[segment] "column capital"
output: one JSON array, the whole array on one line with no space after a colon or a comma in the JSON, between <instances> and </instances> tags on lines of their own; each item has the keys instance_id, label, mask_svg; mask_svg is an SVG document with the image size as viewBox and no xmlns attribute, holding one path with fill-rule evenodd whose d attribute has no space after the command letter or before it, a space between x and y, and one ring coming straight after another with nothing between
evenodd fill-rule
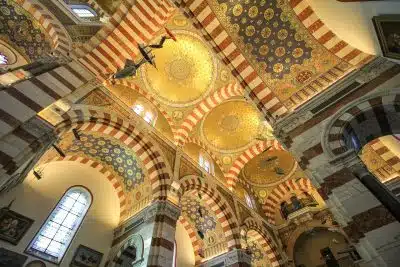
<instances>
[{"instance_id":1,"label":"column capital","mask_svg":"<svg viewBox=\"0 0 400 267\"><path fill-rule=\"evenodd\" d=\"M250 267L251 265L251 255L247 254L244 249L234 249L236 250L232 250L220 255L213 258L200 265L201 267L222 266L246 266Z\"/></svg>"},{"instance_id":2,"label":"column capital","mask_svg":"<svg viewBox=\"0 0 400 267\"><path fill-rule=\"evenodd\" d=\"M170 218L176 220L178 220L179 217L181 212L180 208L168 201L154 201L148 208L146 212L146 220L150 220L157 215L166 215Z\"/></svg>"}]
</instances>

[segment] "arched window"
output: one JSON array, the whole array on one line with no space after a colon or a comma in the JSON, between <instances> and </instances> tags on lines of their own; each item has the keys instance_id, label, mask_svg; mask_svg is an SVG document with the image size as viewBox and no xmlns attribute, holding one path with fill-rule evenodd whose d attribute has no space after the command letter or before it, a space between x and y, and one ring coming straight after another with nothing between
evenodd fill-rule
<instances>
[{"instance_id":1,"label":"arched window","mask_svg":"<svg viewBox=\"0 0 400 267\"><path fill-rule=\"evenodd\" d=\"M97 16L96 12L94 10L89 7L85 5L72 5L70 6L73 12L79 17L84 19L93 18Z\"/></svg>"},{"instance_id":2,"label":"arched window","mask_svg":"<svg viewBox=\"0 0 400 267\"><path fill-rule=\"evenodd\" d=\"M245 199L246 203L249 208L254 209L255 206L253 200L251 196L246 192L245 195Z\"/></svg>"},{"instance_id":3,"label":"arched window","mask_svg":"<svg viewBox=\"0 0 400 267\"><path fill-rule=\"evenodd\" d=\"M139 99L133 106L132 108L135 113L140 116L148 123L153 126L155 125L157 112L154 109L151 104L146 101L142 99Z\"/></svg>"},{"instance_id":4,"label":"arched window","mask_svg":"<svg viewBox=\"0 0 400 267\"><path fill-rule=\"evenodd\" d=\"M52 262L58 264L60 263L71 242L83 220L91 204L92 200L90 192L86 189L80 186L76 186L69 189L63 196L51 213L34 238L28 246L26 250L27 253Z\"/></svg>"},{"instance_id":5,"label":"arched window","mask_svg":"<svg viewBox=\"0 0 400 267\"><path fill-rule=\"evenodd\" d=\"M202 151L200 151L199 160L199 164L204 170L210 174L214 174L214 166L212 162L211 157L206 153Z\"/></svg>"}]
</instances>

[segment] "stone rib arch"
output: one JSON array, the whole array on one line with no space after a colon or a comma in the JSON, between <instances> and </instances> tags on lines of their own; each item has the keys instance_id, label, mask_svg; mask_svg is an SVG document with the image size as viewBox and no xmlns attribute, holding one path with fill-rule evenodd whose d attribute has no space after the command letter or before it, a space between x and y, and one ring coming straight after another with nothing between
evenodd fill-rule
<instances>
[{"instance_id":1,"label":"stone rib arch","mask_svg":"<svg viewBox=\"0 0 400 267\"><path fill-rule=\"evenodd\" d=\"M338 115L332 118L324 134L323 147L327 153L336 157L350 150L345 141L345 132L353 131L355 134L362 147L369 142L379 137L400 132L400 89L396 89L391 91L391 94L377 94L364 98L350 106L346 106ZM362 128L367 126L369 130L368 133L361 131Z\"/></svg>"},{"instance_id":2,"label":"stone rib arch","mask_svg":"<svg viewBox=\"0 0 400 267\"><path fill-rule=\"evenodd\" d=\"M267 147L272 146L272 149L279 150L284 150L284 149L277 140L273 139L275 140L269 140L257 143L243 152L240 156L237 157L229 171L225 174L225 178L227 179L228 186L232 188L234 187L236 183L238 178L237 178L241 170L245 165L245 164L258 155L264 151Z\"/></svg>"},{"instance_id":3,"label":"stone rib arch","mask_svg":"<svg viewBox=\"0 0 400 267\"><path fill-rule=\"evenodd\" d=\"M243 225L241 226L241 230L246 234L248 233L247 232L252 230L258 233L259 237L257 240L261 245L266 253L269 260L271 264L271 266L283 266L283 260L281 255L279 254L278 247L274 241L269 237L269 235L264 229L261 224L254 219L250 217L245 220Z\"/></svg>"},{"instance_id":4,"label":"stone rib arch","mask_svg":"<svg viewBox=\"0 0 400 267\"><path fill-rule=\"evenodd\" d=\"M235 82L224 86L202 101L198 104L184 120L177 130L175 137L175 144L178 145L183 146L185 142L187 142L189 135L198 122L200 122L212 109L226 100L236 96L243 96L244 92L240 85Z\"/></svg>"},{"instance_id":5,"label":"stone rib arch","mask_svg":"<svg viewBox=\"0 0 400 267\"><path fill-rule=\"evenodd\" d=\"M300 189L308 192L313 189L313 187L310 180L306 178L301 178L297 180L294 179L288 180L278 185L268 196L263 207L268 222L275 225L275 220L274 216L275 214L275 210L280 204L283 197L288 193L292 191Z\"/></svg>"},{"instance_id":6,"label":"stone rib arch","mask_svg":"<svg viewBox=\"0 0 400 267\"><path fill-rule=\"evenodd\" d=\"M63 54L67 54L72 48L72 42L66 30L62 24L44 7L38 3L34 3L30 0L17 0L16 2L36 19L46 31L49 35L52 41L52 47L55 51Z\"/></svg>"},{"instance_id":7,"label":"stone rib arch","mask_svg":"<svg viewBox=\"0 0 400 267\"><path fill-rule=\"evenodd\" d=\"M108 87L112 86L119 85L125 86L136 91L137 92L154 105L156 109L158 109L165 118L167 121L171 129L174 136L175 136L176 131L176 127L171 117L164 108L153 96L153 95L146 90L144 90L132 82L126 81L128 80L122 79L124 80L116 80L112 82L108 80L104 82L105 86Z\"/></svg>"},{"instance_id":8,"label":"stone rib arch","mask_svg":"<svg viewBox=\"0 0 400 267\"><path fill-rule=\"evenodd\" d=\"M202 178L194 175L190 175L183 177L180 181L180 189L178 194L181 198L187 192L194 190L201 192L206 201L208 206L211 208L218 218L218 220L223 227L225 236L227 242L228 250L239 249L240 247L240 239L237 219L232 209L221 194L220 194L215 186L205 182Z\"/></svg>"},{"instance_id":9,"label":"stone rib arch","mask_svg":"<svg viewBox=\"0 0 400 267\"><path fill-rule=\"evenodd\" d=\"M331 31L318 17L310 5L308 0L290 0L290 5L300 21L311 35L322 45L328 50L332 53L346 62L354 66L361 66L373 59L373 56L363 52L353 47L346 42L342 40Z\"/></svg>"},{"instance_id":10,"label":"stone rib arch","mask_svg":"<svg viewBox=\"0 0 400 267\"><path fill-rule=\"evenodd\" d=\"M120 221L124 221L124 220L128 214L128 206L126 201L127 197L124 192L123 186L120 182L111 171L109 167L89 157L84 156L72 155L68 155L64 158L57 156L39 163L38 166L54 162L67 161L73 162L77 162L81 164L89 166L95 170L103 174L104 177L111 183L115 190L118 196L120 203Z\"/></svg>"},{"instance_id":11,"label":"stone rib arch","mask_svg":"<svg viewBox=\"0 0 400 267\"><path fill-rule=\"evenodd\" d=\"M133 150L133 151L142 162L148 172L152 189L153 201L160 200L165 200L170 198L174 199L171 192L172 174L171 167L165 159L165 157L159 147L151 140L144 133L140 132L140 128L145 128L125 121L121 118L114 114L107 113L100 109L96 109L92 107L82 107L80 108L71 110L63 116L65 120L56 126L57 132L61 135L75 128L81 131L89 131L103 133L109 136L117 139Z\"/></svg>"}]
</instances>

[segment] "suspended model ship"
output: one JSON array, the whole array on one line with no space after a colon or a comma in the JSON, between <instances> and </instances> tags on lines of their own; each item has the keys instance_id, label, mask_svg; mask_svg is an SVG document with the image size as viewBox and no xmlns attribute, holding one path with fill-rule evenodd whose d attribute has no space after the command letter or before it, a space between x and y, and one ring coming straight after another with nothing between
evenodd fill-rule
<instances>
[{"instance_id":1,"label":"suspended model ship","mask_svg":"<svg viewBox=\"0 0 400 267\"><path fill-rule=\"evenodd\" d=\"M142 64L148 63L155 67L156 67L155 60L154 62L155 57L152 53L152 49L158 49L162 48L165 41L169 39L176 41L177 40L174 34L166 28L165 29L167 35L162 37L158 44L147 45L139 44L138 48L142 56L141 60L136 63L135 61L128 59L126 60L124 68L118 71L110 77L116 79L120 79L132 76L135 76L137 71Z\"/></svg>"}]
</instances>

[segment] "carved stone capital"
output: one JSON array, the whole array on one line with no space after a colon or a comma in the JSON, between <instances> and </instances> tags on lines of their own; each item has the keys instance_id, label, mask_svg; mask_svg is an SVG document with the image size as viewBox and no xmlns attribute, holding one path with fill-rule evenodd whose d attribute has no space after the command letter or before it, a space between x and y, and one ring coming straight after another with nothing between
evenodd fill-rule
<instances>
[{"instance_id":1,"label":"carved stone capital","mask_svg":"<svg viewBox=\"0 0 400 267\"><path fill-rule=\"evenodd\" d=\"M200 265L201 267L222 266L243 266L241 265L234 265L237 264L248 264L248 266L251 266L251 255L247 254L245 250L239 249L234 249L236 250L229 251L214 258L209 260L206 262Z\"/></svg>"},{"instance_id":2,"label":"carved stone capital","mask_svg":"<svg viewBox=\"0 0 400 267\"><path fill-rule=\"evenodd\" d=\"M152 204L147 210L146 215L146 220L151 220L157 215L166 215L170 218L176 220L179 218L181 211L177 206L173 204L168 201L157 201Z\"/></svg>"}]
</instances>

